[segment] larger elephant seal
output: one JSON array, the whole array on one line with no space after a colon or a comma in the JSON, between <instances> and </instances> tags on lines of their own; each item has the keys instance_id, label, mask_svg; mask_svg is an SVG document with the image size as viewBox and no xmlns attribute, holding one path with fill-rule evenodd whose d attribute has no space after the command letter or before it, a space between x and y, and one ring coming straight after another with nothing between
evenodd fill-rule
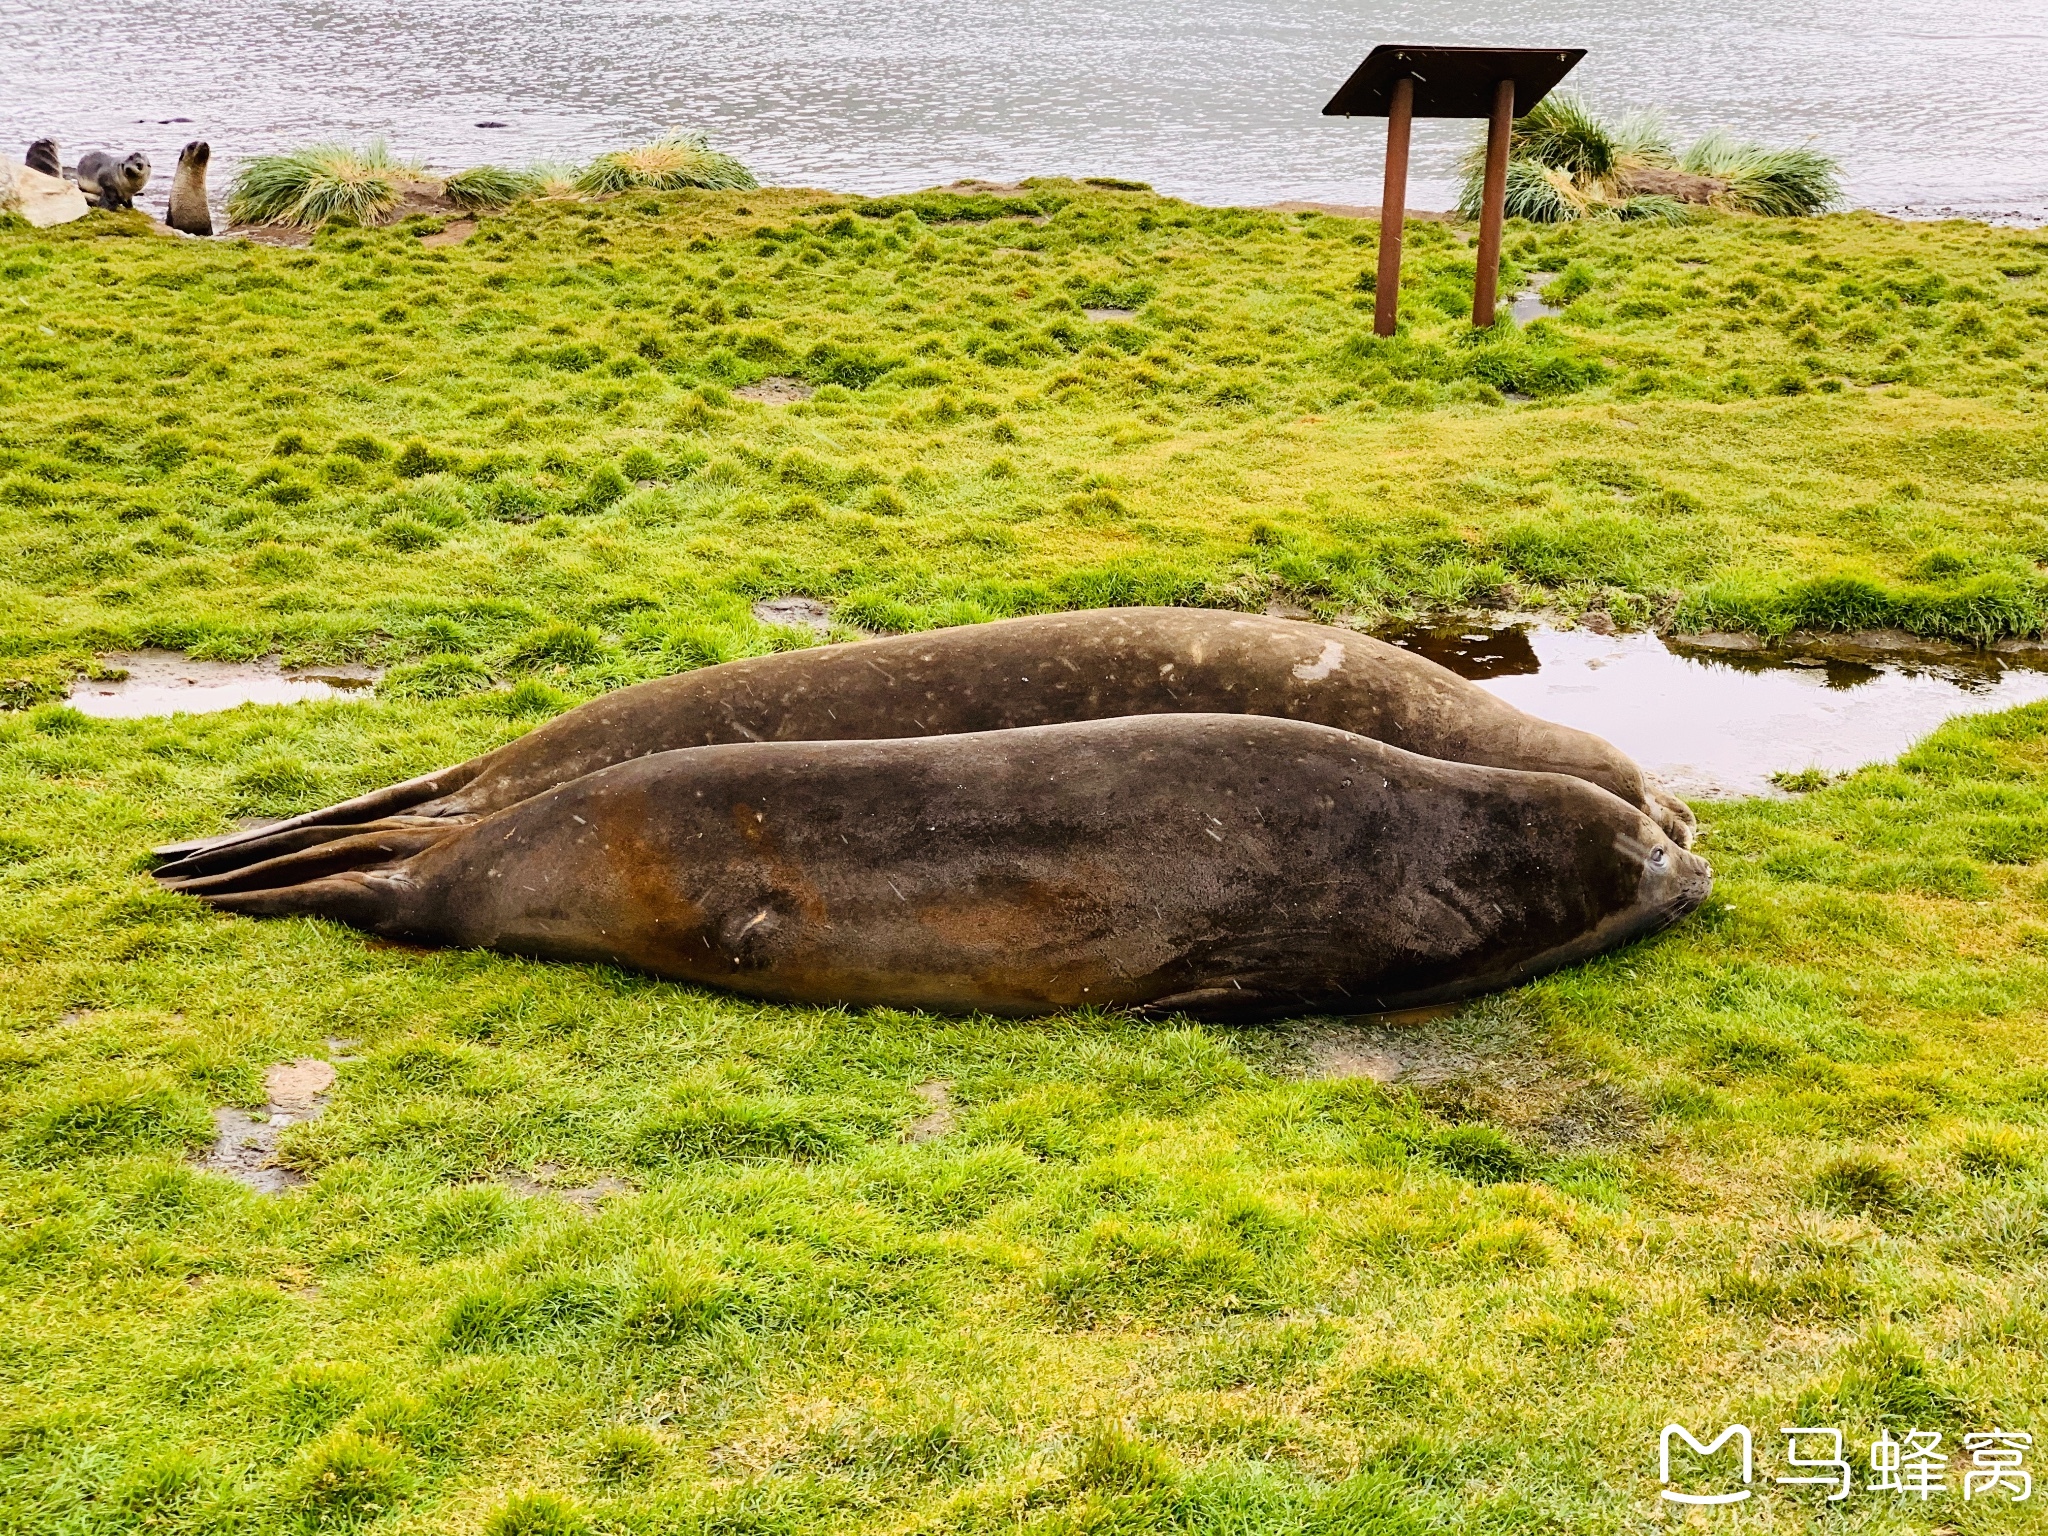
<instances>
[{"instance_id":1,"label":"larger elephant seal","mask_svg":"<svg viewBox=\"0 0 2048 1536\"><path fill-rule=\"evenodd\" d=\"M485 815L590 772L643 755L691 746L770 740L835 740L940 735L1169 712L1265 715L1330 725L1428 756L1477 764L1571 774L1649 810L1681 844L1690 844L1692 813L1650 784L1635 761L1597 736L1532 717L1430 660L1351 630L1204 608L1128 608L1051 614L797 651L727 663L627 687L567 712L506 746L470 761L262 829L156 850L178 858L177 876L216 872L334 835L330 829L395 816L442 818Z\"/></svg>"},{"instance_id":2,"label":"larger elephant seal","mask_svg":"<svg viewBox=\"0 0 2048 1536\"><path fill-rule=\"evenodd\" d=\"M621 965L779 1001L1035 1014L1093 1004L1224 1017L1390 1009L1457 999L1520 981L1666 926L1698 905L1712 885L1706 863L1668 840L1646 814L1580 778L1441 762L1316 724L1207 714L1161 715L932 738L714 746L661 753L598 771L471 824L360 836L179 887L233 912L330 917L393 939Z\"/></svg>"}]
</instances>

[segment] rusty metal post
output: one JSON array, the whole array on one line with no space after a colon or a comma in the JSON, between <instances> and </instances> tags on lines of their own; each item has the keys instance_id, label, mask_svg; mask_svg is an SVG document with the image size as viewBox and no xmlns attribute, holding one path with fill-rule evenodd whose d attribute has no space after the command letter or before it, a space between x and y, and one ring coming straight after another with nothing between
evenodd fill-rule
<instances>
[{"instance_id":1,"label":"rusty metal post","mask_svg":"<svg viewBox=\"0 0 2048 1536\"><path fill-rule=\"evenodd\" d=\"M1411 77L1404 77L1395 82L1390 93L1384 188L1381 207L1380 236L1375 292L1375 333L1383 338L1394 334L1396 327L1414 85Z\"/></svg>"},{"instance_id":2,"label":"rusty metal post","mask_svg":"<svg viewBox=\"0 0 2048 1536\"><path fill-rule=\"evenodd\" d=\"M1507 170L1516 91L1514 80L1504 79L1497 83L1487 138L1472 320L1474 327L1485 328L1494 324L1497 301L1497 284L1502 237Z\"/></svg>"}]
</instances>

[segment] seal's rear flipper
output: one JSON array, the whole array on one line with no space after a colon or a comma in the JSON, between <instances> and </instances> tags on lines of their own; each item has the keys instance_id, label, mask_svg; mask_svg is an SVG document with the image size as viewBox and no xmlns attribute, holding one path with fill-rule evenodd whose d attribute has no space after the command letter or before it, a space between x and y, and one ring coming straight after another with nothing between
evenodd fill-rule
<instances>
[{"instance_id":1,"label":"seal's rear flipper","mask_svg":"<svg viewBox=\"0 0 2048 1536\"><path fill-rule=\"evenodd\" d=\"M151 852L163 859L181 859L201 851L221 850L274 837L306 827L369 823L410 811L461 788L481 771L479 759L426 775L276 823L215 836L155 847Z\"/></svg>"},{"instance_id":2,"label":"seal's rear flipper","mask_svg":"<svg viewBox=\"0 0 2048 1536\"><path fill-rule=\"evenodd\" d=\"M365 874L390 868L467 827L465 823L442 828L381 831L345 837L310 848L222 873L182 880L162 879L165 887L225 906L220 897L259 892L281 893L290 888L345 873ZM252 910L243 906L231 906L231 910Z\"/></svg>"},{"instance_id":3,"label":"seal's rear flipper","mask_svg":"<svg viewBox=\"0 0 2048 1536\"><path fill-rule=\"evenodd\" d=\"M272 889L209 895L204 898L215 908L241 915L265 917L313 916L337 921L367 932L403 935L397 927L403 891L389 878L350 872Z\"/></svg>"},{"instance_id":4,"label":"seal's rear flipper","mask_svg":"<svg viewBox=\"0 0 2048 1536\"><path fill-rule=\"evenodd\" d=\"M222 846L201 846L156 868L155 877L166 884L179 883L250 867L288 855L349 838L401 832L430 831L438 836L471 822L473 818L434 818L401 815L363 823L258 829L263 835Z\"/></svg>"}]
</instances>

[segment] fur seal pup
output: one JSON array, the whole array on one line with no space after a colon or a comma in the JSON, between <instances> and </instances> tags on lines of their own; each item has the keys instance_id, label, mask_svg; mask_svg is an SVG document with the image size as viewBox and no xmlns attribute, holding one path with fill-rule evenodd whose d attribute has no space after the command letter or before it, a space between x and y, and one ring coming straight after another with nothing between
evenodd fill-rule
<instances>
[{"instance_id":1,"label":"fur seal pup","mask_svg":"<svg viewBox=\"0 0 2048 1536\"><path fill-rule=\"evenodd\" d=\"M63 172L58 145L54 139L46 137L35 140L29 144L25 152L24 163L27 168L48 176L62 178Z\"/></svg>"},{"instance_id":2,"label":"fur seal pup","mask_svg":"<svg viewBox=\"0 0 2048 1536\"><path fill-rule=\"evenodd\" d=\"M137 150L120 159L102 151L92 151L82 156L76 168L76 181L82 191L102 209L117 210L132 208L134 196L147 184L151 173L151 163L146 154Z\"/></svg>"},{"instance_id":3,"label":"fur seal pup","mask_svg":"<svg viewBox=\"0 0 2048 1536\"><path fill-rule=\"evenodd\" d=\"M339 834L330 829L394 817L461 818L487 814L589 772L648 753L720 743L939 735L1166 712L1269 715L1330 725L1431 757L1487 765L1574 774L1650 811L1681 845L1691 844L1691 811L1647 782L1639 765L1601 738L1530 716L1427 658L1346 629L1243 613L1189 608L1127 608L1055 613L744 659L637 684L592 701L479 758L268 827L155 850L182 862L163 872L178 877L214 872Z\"/></svg>"},{"instance_id":4,"label":"fur seal pup","mask_svg":"<svg viewBox=\"0 0 2048 1536\"><path fill-rule=\"evenodd\" d=\"M870 741L748 743L667 751L602 769L475 822L365 834L177 887L232 913L329 917L392 939L625 966L775 1001L1029 1015L1091 1005L1238 1019L1316 1011L1377 1011L1455 1000L1518 982L1665 927L1696 907L1712 888L1707 864L1667 839L1649 816L1582 778L1439 761L1317 724L1248 716L1163 714L961 735Z\"/></svg>"},{"instance_id":5,"label":"fur seal pup","mask_svg":"<svg viewBox=\"0 0 2048 1536\"><path fill-rule=\"evenodd\" d=\"M210 236L214 233L206 187L206 172L210 156L210 145L204 141L191 141L181 148L169 196L165 222L172 229L193 236Z\"/></svg>"}]
</instances>

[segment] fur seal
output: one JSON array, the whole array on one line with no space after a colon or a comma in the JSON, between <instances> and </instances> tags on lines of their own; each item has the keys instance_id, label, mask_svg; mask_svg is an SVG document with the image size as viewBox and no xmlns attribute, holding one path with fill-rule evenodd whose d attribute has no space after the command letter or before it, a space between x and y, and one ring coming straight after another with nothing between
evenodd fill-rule
<instances>
[{"instance_id":1,"label":"fur seal","mask_svg":"<svg viewBox=\"0 0 2048 1536\"><path fill-rule=\"evenodd\" d=\"M475 822L369 833L176 887L233 913L329 917L392 939L623 966L777 1001L1030 1015L1089 1005L1240 1019L1318 1011L1379 1011L1455 1000L1518 982L1662 928L1698 906L1712 887L1706 862L1669 841L1645 813L1579 777L1443 762L1321 725L1252 716L1163 714L950 736L828 742L767 742L671 750L601 769Z\"/></svg>"},{"instance_id":2,"label":"fur seal","mask_svg":"<svg viewBox=\"0 0 2048 1536\"><path fill-rule=\"evenodd\" d=\"M146 154L137 150L120 159L102 151L92 151L82 156L76 168L76 181L82 191L102 209L115 210L132 208L134 196L149 182L151 163Z\"/></svg>"},{"instance_id":3,"label":"fur seal","mask_svg":"<svg viewBox=\"0 0 2048 1536\"><path fill-rule=\"evenodd\" d=\"M46 137L35 140L29 144L25 152L24 163L27 168L48 176L62 178L63 173L58 145L54 139Z\"/></svg>"},{"instance_id":4,"label":"fur seal","mask_svg":"<svg viewBox=\"0 0 2048 1536\"><path fill-rule=\"evenodd\" d=\"M1427 756L1468 763L1573 774L1650 811L1681 846L1691 844L1692 812L1647 781L1639 765L1601 738L1530 716L1427 658L1349 630L1260 615L1191 608L1128 608L1056 613L754 657L633 685L590 702L479 758L265 828L159 848L176 878L216 872L341 834L337 829L391 817L464 818L488 814L595 770L651 752L742 741L862 739L949 734L1168 712L1268 715L1331 725Z\"/></svg>"},{"instance_id":5,"label":"fur seal","mask_svg":"<svg viewBox=\"0 0 2048 1536\"><path fill-rule=\"evenodd\" d=\"M170 228L189 235L210 236L214 233L206 187L206 172L210 156L210 145L204 141L191 141L181 149L169 196L165 222Z\"/></svg>"}]
</instances>

